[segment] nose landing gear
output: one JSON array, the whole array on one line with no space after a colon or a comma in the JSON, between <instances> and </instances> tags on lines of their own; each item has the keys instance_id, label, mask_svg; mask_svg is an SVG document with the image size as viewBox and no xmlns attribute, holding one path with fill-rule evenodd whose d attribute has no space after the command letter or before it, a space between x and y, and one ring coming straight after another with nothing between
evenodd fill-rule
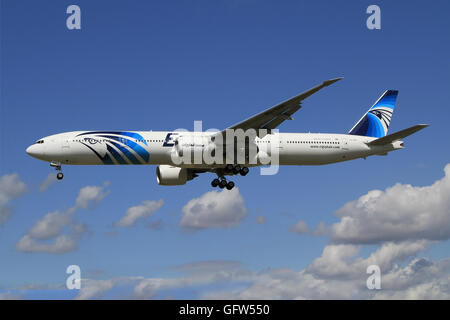
<instances>
[{"instance_id":1,"label":"nose landing gear","mask_svg":"<svg viewBox=\"0 0 450 320\"><path fill-rule=\"evenodd\" d=\"M52 162L51 161L50 166L55 168L58 172L56 176L58 180L62 180L64 176L64 174L60 171L62 170L61 167L61 163L59 162Z\"/></svg>"}]
</instances>

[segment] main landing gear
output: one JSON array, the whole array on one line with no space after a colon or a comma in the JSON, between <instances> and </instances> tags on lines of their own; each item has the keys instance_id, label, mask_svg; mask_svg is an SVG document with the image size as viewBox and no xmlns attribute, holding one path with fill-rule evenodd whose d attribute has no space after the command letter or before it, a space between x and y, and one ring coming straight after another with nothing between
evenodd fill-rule
<instances>
[{"instance_id":1,"label":"main landing gear","mask_svg":"<svg viewBox=\"0 0 450 320\"><path fill-rule=\"evenodd\" d=\"M61 163L59 162L52 162L51 161L50 166L55 168L58 172L56 176L58 180L62 180L64 176L64 174L60 171L62 170L61 167Z\"/></svg>"},{"instance_id":2,"label":"main landing gear","mask_svg":"<svg viewBox=\"0 0 450 320\"><path fill-rule=\"evenodd\" d=\"M214 179L211 183L212 188L213 187L218 187L222 189L227 188L225 189L230 190L234 188L235 184L234 182L226 180L225 175L235 175L239 174L242 176L244 176L248 174L249 170L247 167L241 167L240 165L236 165L228 164L223 170L217 171L216 172L218 176L218 178Z\"/></svg>"},{"instance_id":3,"label":"main landing gear","mask_svg":"<svg viewBox=\"0 0 450 320\"><path fill-rule=\"evenodd\" d=\"M244 176L248 174L249 170L247 167L241 167L238 163L237 165L227 164L225 168L224 169L224 174L235 175L239 174L242 176Z\"/></svg>"},{"instance_id":4,"label":"main landing gear","mask_svg":"<svg viewBox=\"0 0 450 320\"><path fill-rule=\"evenodd\" d=\"M219 179L217 178L212 181L211 183L212 187L217 187L217 186L222 189L225 188L228 190L232 190L235 185L234 182L230 181L226 182L228 181L224 178L222 177Z\"/></svg>"}]
</instances>

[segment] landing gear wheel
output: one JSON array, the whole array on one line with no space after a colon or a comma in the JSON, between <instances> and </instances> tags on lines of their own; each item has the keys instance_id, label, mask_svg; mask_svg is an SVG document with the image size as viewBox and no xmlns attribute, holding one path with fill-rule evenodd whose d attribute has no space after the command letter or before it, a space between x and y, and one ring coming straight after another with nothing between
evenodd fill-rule
<instances>
[{"instance_id":1,"label":"landing gear wheel","mask_svg":"<svg viewBox=\"0 0 450 320\"><path fill-rule=\"evenodd\" d=\"M240 165L236 165L233 167L233 171L232 169L233 174L237 174L239 173L241 169Z\"/></svg>"},{"instance_id":2,"label":"landing gear wheel","mask_svg":"<svg viewBox=\"0 0 450 320\"><path fill-rule=\"evenodd\" d=\"M55 168L58 172L56 176L58 180L62 180L64 176L62 172L61 171L61 164L60 162L52 161L50 164L50 166Z\"/></svg>"},{"instance_id":3,"label":"landing gear wheel","mask_svg":"<svg viewBox=\"0 0 450 320\"><path fill-rule=\"evenodd\" d=\"M232 172L232 171L234 167L232 164L227 164L225 167L225 171L228 172Z\"/></svg>"},{"instance_id":4,"label":"landing gear wheel","mask_svg":"<svg viewBox=\"0 0 450 320\"><path fill-rule=\"evenodd\" d=\"M240 173L241 176L244 176L248 174L249 170L247 167L242 167L244 168L241 168L239 173Z\"/></svg>"},{"instance_id":5,"label":"landing gear wheel","mask_svg":"<svg viewBox=\"0 0 450 320\"><path fill-rule=\"evenodd\" d=\"M219 184L219 187L222 189L226 187L227 185L227 184L226 180L221 180Z\"/></svg>"},{"instance_id":6,"label":"landing gear wheel","mask_svg":"<svg viewBox=\"0 0 450 320\"><path fill-rule=\"evenodd\" d=\"M220 182L219 179L215 178L217 179L215 179L211 182L211 186L215 188L216 187L218 186Z\"/></svg>"},{"instance_id":7,"label":"landing gear wheel","mask_svg":"<svg viewBox=\"0 0 450 320\"><path fill-rule=\"evenodd\" d=\"M226 186L227 190L229 190L233 189L234 185L235 186L234 182L230 181L229 181Z\"/></svg>"}]
</instances>

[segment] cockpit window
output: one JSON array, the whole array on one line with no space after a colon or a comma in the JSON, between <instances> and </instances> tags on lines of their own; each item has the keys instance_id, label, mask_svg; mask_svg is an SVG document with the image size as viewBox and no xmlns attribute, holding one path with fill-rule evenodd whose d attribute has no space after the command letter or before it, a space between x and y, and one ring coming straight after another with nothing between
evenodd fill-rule
<instances>
[{"instance_id":1,"label":"cockpit window","mask_svg":"<svg viewBox=\"0 0 450 320\"><path fill-rule=\"evenodd\" d=\"M40 144L44 143L44 140L40 140L36 141L36 144Z\"/></svg>"}]
</instances>

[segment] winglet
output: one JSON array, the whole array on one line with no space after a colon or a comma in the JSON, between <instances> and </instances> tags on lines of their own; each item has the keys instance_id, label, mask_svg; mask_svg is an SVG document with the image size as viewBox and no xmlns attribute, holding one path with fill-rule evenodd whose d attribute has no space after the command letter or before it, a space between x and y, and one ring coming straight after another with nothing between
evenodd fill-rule
<instances>
[{"instance_id":1,"label":"winglet","mask_svg":"<svg viewBox=\"0 0 450 320\"><path fill-rule=\"evenodd\" d=\"M340 77L338 78L333 79L325 80L323 83L324 86L328 86L338 81L343 79L343 77Z\"/></svg>"}]
</instances>

